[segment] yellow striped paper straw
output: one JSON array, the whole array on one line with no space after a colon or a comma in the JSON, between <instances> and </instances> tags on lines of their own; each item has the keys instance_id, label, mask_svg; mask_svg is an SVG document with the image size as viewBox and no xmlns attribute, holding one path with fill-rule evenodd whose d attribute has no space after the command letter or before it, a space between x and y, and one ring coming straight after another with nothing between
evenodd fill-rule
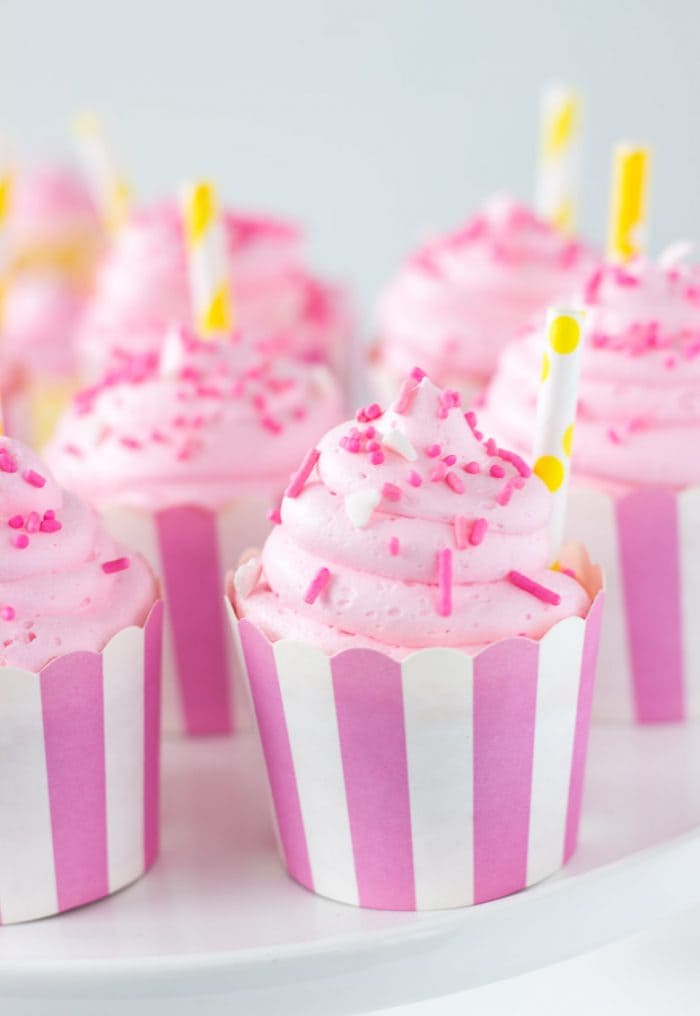
<instances>
[{"instance_id":1,"label":"yellow striped paper straw","mask_svg":"<svg viewBox=\"0 0 700 1016\"><path fill-rule=\"evenodd\" d=\"M189 271L195 330L204 338L214 338L230 331L233 326L232 304L225 252L225 241L219 211L217 194L211 182L202 180L187 184L182 190L181 206Z\"/></svg>"},{"instance_id":2,"label":"yellow striped paper straw","mask_svg":"<svg viewBox=\"0 0 700 1016\"><path fill-rule=\"evenodd\" d=\"M583 347L583 311L575 308L550 308L547 316L540 392L538 401L533 454L534 463L533 470L544 482L554 497L549 529L552 562L557 560L562 541L566 517L568 485L579 386L581 355Z\"/></svg>"},{"instance_id":3,"label":"yellow striped paper straw","mask_svg":"<svg viewBox=\"0 0 700 1016\"><path fill-rule=\"evenodd\" d=\"M0 323L2 320L3 302L7 287L10 268L10 254L8 238L8 224L14 184L14 174L9 164L0 168Z\"/></svg>"},{"instance_id":4,"label":"yellow striped paper straw","mask_svg":"<svg viewBox=\"0 0 700 1016\"><path fill-rule=\"evenodd\" d=\"M113 234L122 226L128 214L131 196L130 186L120 172L108 144L101 121L94 113L84 112L75 117L73 124L73 134L84 170L107 231Z\"/></svg>"},{"instance_id":5,"label":"yellow striped paper straw","mask_svg":"<svg viewBox=\"0 0 700 1016\"><path fill-rule=\"evenodd\" d=\"M647 215L650 151L649 147L621 144L616 147L614 155L608 241L608 255L611 260L625 262L644 252L647 245Z\"/></svg>"},{"instance_id":6,"label":"yellow striped paper straw","mask_svg":"<svg viewBox=\"0 0 700 1016\"><path fill-rule=\"evenodd\" d=\"M551 85L542 92L540 115L540 142L538 162L536 194L536 207L541 216L563 232L572 233L576 229L579 212L579 183L581 136L582 102L580 94L569 87L562 85Z\"/></svg>"}]
</instances>

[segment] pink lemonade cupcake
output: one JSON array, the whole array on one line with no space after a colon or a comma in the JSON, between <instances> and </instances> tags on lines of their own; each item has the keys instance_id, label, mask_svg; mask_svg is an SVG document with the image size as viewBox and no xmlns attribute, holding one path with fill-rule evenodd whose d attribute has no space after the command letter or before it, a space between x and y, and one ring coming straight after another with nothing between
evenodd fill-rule
<instances>
[{"instance_id":1,"label":"pink lemonade cupcake","mask_svg":"<svg viewBox=\"0 0 700 1016\"><path fill-rule=\"evenodd\" d=\"M158 775L161 613L156 582L145 562L114 541L85 502L62 490L36 455L18 441L0 438L0 663L0 924L50 915L104 897L139 877L155 861L158 845Z\"/></svg>"},{"instance_id":2,"label":"pink lemonade cupcake","mask_svg":"<svg viewBox=\"0 0 700 1016\"><path fill-rule=\"evenodd\" d=\"M320 894L365 907L408 910L461 906L510 894L549 875L569 858L576 843L600 608L599 579L581 554L571 570L549 568L550 493L521 458L483 438L472 413L463 413L457 392L439 389L416 370L386 413L373 404L325 435L304 458L283 499L280 519L259 556L247 554L230 589L268 771L284 862L294 879Z\"/></svg>"},{"instance_id":3,"label":"pink lemonade cupcake","mask_svg":"<svg viewBox=\"0 0 700 1016\"><path fill-rule=\"evenodd\" d=\"M224 570L243 548L263 539L269 528L268 513L274 509L303 450L340 416L340 396L328 369L271 359L238 336L204 343L175 328L161 345L161 354L151 352L126 361L94 386L81 392L60 424L48 453L56 473L68 488L86 496L102 512L110 530L144 554L162 580L166 605L164 679L164 710L167 729L196 734L226 732L232 730L234 665L223 608Z\"/></svg>"},{"instance_id":4,"label":"pink lemonade cupcake","mask_svg":"<svg viewBox=\"0 0 700 1016\"><path fill-rule=\"evenodd\" d=\"M7 431L30 446L41 448L49 438L59 416L78 387L75 341L86 298L85 288L71 279L52 271L34 270L16 274L7 287L2 303L0 327L2 338L0 345L0 389Z\"/></svg>"},{"instance_id":5,"label":"pink lemonade cupcake","mask_svg":"<svg viewBox=\"0 0 700 1016\"><path fill-rule=\"evenodd\" d=\"M104 246L104 234L100 218L87 184L79 173L68 167L49 164L23 166L12 181L7 222L7 241L10 264L14 270L50 269L84 284L92 278L96 261Z\"/></svg>"},{"instance_id":6,"label":"pink lemonade cupcake","mask_svg":"<svg viewBox=\"0 0 700 1016\"><path fill-rule=\"evenodd\" d=\"M591 269L594 257L580 242L565 236L524 206L502 196L491 199L477 215L459 229L433 241L409 257L382 295L378 312L378 342L373 352L373 371L381 394L392 392L416 361L421 363L436 382L456 388L466 400L481 391L495 369L502 348L534 313L562 300Z\"/></svg>"},{"instance_id":7,"label":"pink lemonade cupcake","mask_svg":"<svg viewBox=\"0 0 700 1016\"><path fill-rule=\"evenodd\" d=\"M584 356L573 459L573 484L569 501L569 529L584 540L606 572L607 602L596 707L600 717L648 722L673 721L700 716L700 649L695 618L700 604L700 576L695 549L700 533L700 460L693 452L693 437L700 421L700 269L675 262L673 249L659 264L639 259L621 267L610 263L592 275L580 296L586 308L587 346ZM528 451L535 412L541 360L541 323L536 323L506 350L488 392L482 418L491 432L523 454Z\"/></svg>"},{"instance_id":8,"label":"pink lemonade cupcake","mask_svg":"<svg viewBox=\"0 0 700 1016\"><path fill-rule=\"evenodd\" d=\"M295 357L310 363L327 363L344 376L352 328L346 299L341 290L315 278L305 267L299 230L280 220L226 213L222 215L229 259L235 319L245 334L263 343L270 354ZM170 323L188 323L193 320L181 215L175 203L164 203L135 213L119 234L101 268L95 294L82 329L81 344L83 366L87 377L97 377L124 356L158 351Z\"/></svg>"}]
</instances>

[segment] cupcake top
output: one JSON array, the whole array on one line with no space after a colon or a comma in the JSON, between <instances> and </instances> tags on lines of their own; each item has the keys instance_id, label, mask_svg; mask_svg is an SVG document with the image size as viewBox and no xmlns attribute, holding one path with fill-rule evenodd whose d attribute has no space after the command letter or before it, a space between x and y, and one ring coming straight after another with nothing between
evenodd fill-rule
<instances>
[{"instance_id":1,"label":"cupcake top","mask_svg":"<svg viewBox=\"0 0 700 1016\"><path fill-rule=\"evenodd\" d=\"M168 324L188 324L192 318L189 283L181 215L172 201L137 212L122 229L102 264L95 293L82 329L80 347L88 371L94 375L125 356L158 350ZM277 351L319 363L327 358L328 331L338 314L345 314L341 293L311 277L303 266L300 233L296 228L277 219L222 213L237 323L248 336L271 341Z\"/></svg>"},{"instance_id":2,"label":"cupcake top","mask_svg":"<svg viewBox=\"0 0 700 1016\"><path fill-rule=\"evenodd\" d=\"M560 618L587 613L589 596L575 578L549 567L547 526L551 508L549 492L520 457L483 438L473 413L463 413L457 393L435 387L420 371L413 372L386 413L374 404L359 412L356 420L336 426L310 450L288 486L281 508L281 522L269 536L261 555L244 563L236 574L238 612L260 626L271 637L307 638L330 652L350 646L373 646L398 654L426 646L453 646L472 652L504 636L541 636Z\"/></svg>"},{"instance_id":3,"label":"cupcake top","mask_svg":"<svg viewBox=\"0 0 700 1016\"><path fill-rule=\"evenodd\" d=\"M101 507L117 502L154 510L180 504L196 504L216 510L242 492L262 490L270 494L281 489L300 454L316 436L340 417L340 395L326 368L305 366L265 356L239 335L204 343L181 328L172 328L159 352L130 358L95 385L79 393L58 428L46 454L61 482Z\"/></svg>"},{"instance_id":4,"label":"cupcake top","mask_svg":"<svg viewBox=\"0 0 700 1016\"><path fill-rule=\"evenodd\" d=\"M37 256L41 259L45 254L51 262L51 254L68 257L72 245L89 240L96 250L101 240L102 231L99 216L86 183L76 171L68 167L50 164L22 166L13 181L8 229L8 242L12 257L22 262L28 257L31 261Z\"/></svg>"},{"instance_id":5,"label":"cupcake top","mask_svg":"<svg viewBox=\"0 0 700 1016\"><path fill-rule=\"evenodd\" d=\"M614 487L625 488L650 485L678 488L700 481L700 460L694 451L695 432L700 432L700 268L674 261L682 252L680 246L656 263L640 260L626 266L606 265L592 275L577 300L586 307L587 344L584 352L572 466L578 475ZM485 417L494 433L521 451L530 447L539 383L543 323L540 319L507 349L486 398Z\"/></svg>"},{"instance_id":6,"label":"cupcake top","mask_svg":"<svg viewBox=\"0 0 700 1016\"><path fill-rule=\"evenodd\" d=\"M137 556L131 555L108 535L93 511L82 501L61 489L38 457L19 442L0 436L0 531L3 547L0 559L0 666L17 666L37 672L54 657L74 651L100 651L113 635L129 624L142 624L157 595L156 584L146 564Z\"/></svg>"},{"instance_id":7,"label":"cupcake top","mask_svg":"<svg viewBox=\"0 0 700 1016\"><path fill-rule=\"evenodd\" d=\"M380 303L378 321L381 358L395 375L404 375L417 359L437 381L459 383L464 377L479 382L487 380L496 365L501 349L534 313L566 295L590 269L594 258L580 242L567 238L522 205L502 196L492 198L476 216L457 230L435 240L410 256L388 287Z\"/></svg>"},{"instance_id":8,"label":"cupcake top","mask_svg":"<svg viewBox=\"0 0 700 1016\"><path fill-rule=\"evenodd\" d=\"M85 294L82 287L54 273L28 272L15 275L3 298L2 313L2 344L0 348L0 376L24 370L37 374L65 377L73 374L76 369L75 337L85 302Z\"/></svg>"}]
</instances>

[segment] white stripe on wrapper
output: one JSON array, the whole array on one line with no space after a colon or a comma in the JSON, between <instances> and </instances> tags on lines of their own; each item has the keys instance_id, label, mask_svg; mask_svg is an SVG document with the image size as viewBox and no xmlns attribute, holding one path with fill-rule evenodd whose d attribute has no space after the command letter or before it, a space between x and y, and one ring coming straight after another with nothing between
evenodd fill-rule
<instances>
[{"instance_id":1,"label":"white stripe on wrapper","mask_svg":"<svg viewBox=\"0 0 700 1016\"><path fill-rule=\"evenodd\" d=\"M528 848L527 884L535 883L561 867L563 861L570 779L579 690L584 634L584 621L576 617L561 621L540 640L539 654Z\"/></svg>"},{"instance_id":2,"label":"white stripe on wrapper","mask_svg":"<svg viewBox=\"0 0 700 1016\"><path fill-rule=\"evenodd\" d=\"M457 898L462 906L473 902L473 660L464 653L448 649L433 649L410 655L402 664L407 761L417 909L425 909L454 906Z\"/></svg>"},{"instance_id":3,"label":"white stripe on wrapper","mask_svg":"<svg viewBox=\"0 0 700 1016\"><path fill-rule=\"evenodd\" d=\"M587 548L594 561L600 562L605 575L605 599L593 710L593 715L599 719L632 722L634 718L633 688L629 656L615 505L614 498L603 491L580 485L574 482L570 488L567 518L567 537L580 542Z\"/></svg>"},{"instance_id":4,"label":"white stripe on wrapper","mask_svg":"<svg viewBox=\"0 0 700 1016\"><path fill-rule=\"evenodd\" d=\"M357 886L330 662L326 655L305 645L284 640L275 644L274 653L294 766L315 891L321 895L327 894L357 904L359 900Z\"/></svg>"},{"instance_id":5,"label":"white stripe on wrapper","mask_svg":"<svg viewBox=\"0 0 700 1016\"><path fill-rule=\"evenodd\" d=\"M0 669L0 715L13 718L10 724L0 724L0 916L5 923L29 919L58 910L52 843L52 833L44 743L44 733L39 676L18 668L8 667Z\"/></svg>"},{"instance_id":6,"label":"white stripe on wrapper","mask_svg":"<svg viewBox=\"0 0 700 1016\"><path fill-rule=\"evenodd\" d=\"M119 541L141 554L151 567L161 584L163 594L163 571L155 516L139 509L116 505L107 508L102 513L103 520L110 533ZM176 677L178 673L172 631L166 599L164 609L162 659L162 726L166 731L182 732L185 728L183 709Z\"/></svg>"},{"instance_id":7,"label":"white stripe on wrapper","mask_svg":"<svg viewBox=\"0 0 700 1016\"><path fill-rule=\"evenodd\" d=\"M700 536L700 486L679 493L677 501L678 511L678 547L681 588L680 592L684 674L685 706L686 718L700 718L700 625L698 619L700 612L700 554L697 549Z\"/></svg>"},{"instance_id":8,"label":"white stripe on wrapper","mask_svg":"<svg viewBox=\"0 0 700 1016\"><path fill-rule=\"evenodd\" d=\"M143 871L144 845L144 635L141 629L131 627L117 634L106 647L103 654L105 765L109 887L111 891L136 879Z\"/></svg>"}]
</instances>

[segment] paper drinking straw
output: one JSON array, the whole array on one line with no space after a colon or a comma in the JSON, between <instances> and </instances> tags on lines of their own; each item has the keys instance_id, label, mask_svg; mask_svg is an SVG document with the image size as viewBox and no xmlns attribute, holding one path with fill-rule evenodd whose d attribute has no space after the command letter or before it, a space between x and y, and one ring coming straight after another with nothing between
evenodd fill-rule
<instances>
[{"instance_id":1,"label":"paper drinking straw","mask_svg":"<svg viewBox=\"0 0 700 1016\"><path fill-rule=\"evenodd\" d=\"M543 481L554 496L549 530L552 560L557 561L563 536L566 512L568 485L579 385L581 355L583 346L583 310L550 308L547 317L540 392L538 401L533 454L534 463L533 470Z\"/></svg>"},{"instance_id":2,"label":"paper drinking straw","mask_svg":"<svg viewBox=\"0 0 700 1016\"><path fill-rule=\"evenodd\" d=\"M647 210L650 151L648 147L621 144L616 147L614 154L608 241L608 255L611 260L625 262L644 252L647 245Z\"/></svg>"},{"instance_id":3,"label":"paper drinking straw","mask_svg":"<svg viewBox=\"0 0 700 1016\"><path fill-rule=\"evenodd\" d=\"M107 142L102 123L96 115L90 112L78 114L73 123L73 134L84 171L103 221L108 231L113 234L122 226L128 213L130 201L130 189L128 183L120 173L112 152Z\"/></svg>"},{"instance_id":4,"label":"paper drinking straw","mask_svg":"<svg viewBox=\"0 0 700 1016\"><path fill-rule=\"evenodd\" d=\"M214 338L230 331L232 327L231 295L226 267L225 244L215 188L209 181L199 181L183 186L181 201L193 309L194 327L203 338Z\"/></svg>"},{"instance_id":5,"label":"paper drinking straw","mask_svg":"<svg viewBox=\"0 0 700 1016\"><path fill-rule=\"evenodd\" d=\"M9 160L4 164L0 163L0 326L2 322L3 301L7 288L10 270L10 253L8 237L8 223L14 183L14 175ZM0 411L0 424L1 422L1 409Z\"/></svg>"},{"instance_id":6,"label":"paper drinking straw","mask_svg":"<svg viewBox=\"0 0 700 1016\"><path fill-rule=\"evenodd\" d=\"M557 84L548 86L542 93L540 115L540 140L536 187L536 207L541 216L563 232L572 233L576 228L579 211L579 186L582 100L578 92L566 86Z\"/></svg>"}]
</instances>

